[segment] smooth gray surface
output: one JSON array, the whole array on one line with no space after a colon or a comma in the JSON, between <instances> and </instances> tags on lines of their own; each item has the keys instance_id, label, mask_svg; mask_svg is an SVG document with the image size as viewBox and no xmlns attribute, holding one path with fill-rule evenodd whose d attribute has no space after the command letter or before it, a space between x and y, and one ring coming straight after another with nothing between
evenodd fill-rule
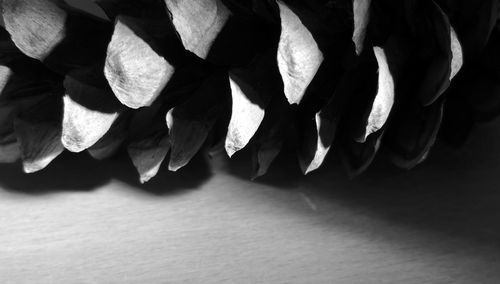
<instances>
[{"instance_id":1,"label":"smooth gray surface","mask_svg":"<svg viewBox=\"0 0 500 284\"><path fill-rule=\"evenodd\" d=\"M131 165L124 160L115 160L97 163L82 155L75 159L68 155L57 161L43 173L30 176L21 175L19 165L0 167L0 228L0 283L498 283L500 279L500 121L479 128L463 150L453 150L442 147L434 149L429 160L412 171L399 170L380 161L362 177L350 181L336 164L334 156L329 161L334 165L302 178L293 160L283 157L273 166L269 176L258 182L251 182L246 177L248 164L241 161L227 164L216 159L212 171L207 171L201 158L177 174L170 174L163 169L162 174L145 187L135 183L136 175Z\"/></svg>"}]
</instances>

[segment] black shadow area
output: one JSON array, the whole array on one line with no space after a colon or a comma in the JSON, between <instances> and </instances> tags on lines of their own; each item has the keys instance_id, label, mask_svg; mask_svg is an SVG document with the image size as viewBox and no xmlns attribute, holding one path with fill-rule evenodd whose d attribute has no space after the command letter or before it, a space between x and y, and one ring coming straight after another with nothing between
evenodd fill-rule
<instances>
[{"instance_id":1,"label":"black shadow area","mask_svg":"<svg viewBox=\"0 0 500 284\"><path fill-rule=\"evenodd\" d=\"M322 168L304 177L297 171L298 165L294 153L284 153L274 162L266 176L259 178L255 182L294 193L299 192L307 194L310 198L324 204L318 210L328 210L329 206L341 206L352 212L369 215L394 226L436 233L450 239L459 238L478 246L486 246L500 252L500 121L478 127L472 134L472 138L460 149L451 148L439 142L432 150L428 159L422 164L411 170L398 169L385 158L379 156L369 169L360 176L350 179L341 165L336 155L330 155ZM231 161L232 172L242 179L248 179L247 172L250 168L249 164L241 161ZM241 159L249 154L241 153Z\"/></svg>"},{"instance_id":2,"label":"black shadow area","mask_svg":"<svg viewBox=\"0 0 500 284\"><path fill-rule=\"evenodd\" d=\"M188 190L195 189L205 182L211 176L211 172L204 156L197 154L187 166L174 173L169 171L166 166L167 160L163 163L157 176L145 184L141 184L137 173L126 153L122 152L112 158L99 161L95 160L86 153L73 154L65 151L46 168L39 172L31 174L23 173L20 163L0 165L0 187L8 191L36 195L42 195L56 192L75 191L91 191L112 181L117 180L129 184L133 188L147 194L162 195L176 194Z\"/></svg>"}]
</instances>

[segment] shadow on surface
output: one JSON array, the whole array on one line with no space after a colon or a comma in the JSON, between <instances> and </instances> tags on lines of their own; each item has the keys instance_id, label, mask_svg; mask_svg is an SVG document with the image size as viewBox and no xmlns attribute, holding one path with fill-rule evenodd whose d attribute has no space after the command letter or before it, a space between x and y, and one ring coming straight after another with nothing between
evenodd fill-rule
<instances>
[{"instance_id":1,"label":"shadow on surface","mask_svg":"<svg viewBox=\"0 0 500 284\"><path fill-rule=\"evenodd\" d=\"M86 153L77 154L64 152L45 169L39 172L31 174L23 174L20 163L0 165L0 186L9 191L35 195L66 191L91 191L108 183L112 180L118 180L128 184L137 189L150 194L159 195L166 195L178 193L184 190L195 189L206 181L211 175L210 169L206 161L201 155L197 155L186 167L175 173L168 171L164 164L156 177L146 184L140 184L137 172L124 152L115 157L101 161L94 160Z\"/></svg>"},{"instance_id":2,"label":"shadow on surface","mask_svg":"<svg viewBox=\"0 0 500 284\"><path fill-rule=\"evenodd\" d=\"M172 172L168 170L168 157L163 163L157 175L148 182L144 184L140 184L138 175L134 167L124 152L108 162L106 160L108 171L113 177L134 187L142 190L148 193L160 196L180 193L187 190L193 190L199 187L209 180L212 174L210 167L202 153L197 154L187 165L176 172Z\"/></svg>"},{"instance_id":3,"label":"shadow on surface","mask_svg":"<svg viewBox=\"0 0 500 284\"><path fill-rule=\"evenodd\" d=\"M323 210L329 211L329 206L342 206L353 212L357 212L397 226L443 234L448 238L459 238L478 245L483 245L500 251L500 146L500 120L496 122L481 126L473 133L474 137L461 149L453 149L441 144L436 145L427 161L411 170L402 170L395 167L388 161L380 158L362 175L350 180L335 155L330 155L326 162L327 166L305 177L298 173L298 164L295 158L281 155L265 177L260 178L255 182L292 192L302 192L323 205ZM243 170L234 168L239 164L233 163L233 172L242 179L246 178Z\"/></svg>"},{"instance_id":4,"label":"shadow on surface","mask_svg":"<svg viewBox=\"0 0 500 284\"><path fill-rule=\"evenodd\" d=\"M22 167L19 162L14 164L0 164L0 184L2 189L30 194L40 194L49 193L55 191L87 191L104 184L110 179L103 170L101 165L97 163L86 154L70 154L66 152L62 154L45 169L39 172L31 174L26 174L22 171Z\"/></svg>"},{"instance_id":5,"label":"shadow on surface","mask_svg":"<svg viewBox=\"0 0 500 284\"><path fill-rule=\"evenodd\" d=\"M305 177L300 174L296 160L292 154L282 155L275 162L266 176L258 179L255 183L268 185L273 190L287 191L295 194L300 191L319 204L317 213L335 212L329 207L342 206L348 210L369 216L397 226L443 234L449 238L458 238L500 250L500 145L500 121L482 126L474 132L474 137L461 149L451 149L438 144L433 150L429 159L423 164L409 171L398 169L381 158L363 175L351 180L347 176L335 157L329 157L326 166ZM113 180L121 181L148 194L166 196L198 188L210 178L212 172L203 155L197 155L190 164L176 173L169 172L164 166L153 180L144 185L140 184L134 167L125 155L101 162L95 161L86 154L76 154L65 153L44 171L30 175L23 174L19 165L0 165L0 186L10 191L37 195L60 191L90 191ZM248 181L251 174L251 164L248 150L237 154L233 160L226 161L222 167L240 179ZM284 202L279 206L287 206L286 202L273 200L269 202Z\"/></svg>"}]
</instances>

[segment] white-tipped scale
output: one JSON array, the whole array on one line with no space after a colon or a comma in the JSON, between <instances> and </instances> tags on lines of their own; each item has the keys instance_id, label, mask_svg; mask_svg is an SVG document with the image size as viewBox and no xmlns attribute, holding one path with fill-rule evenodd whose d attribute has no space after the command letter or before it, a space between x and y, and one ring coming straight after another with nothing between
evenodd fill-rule
<instances>
[{"instance_id":1,"label":"white-tipped scale","mask_svg":"<svg viewBox=\"0 0 500 284\"><path fill-rule=\"evenodd\" d=\"M165 0L167 7L171 14L172 22L180 37L185 48L195 54L199 57L205 59L207 56L213 43L228 20L231 14L228 8L219 0Z\"/></svg>"},{"instance_id":2,"label":"white-tipped scale","mask_svg":"<svg viewBox=\"0 0 500 284\"><path fill-rule=\"evenodd\" d=\"M2 93L5 87L11 78L11 77L13 74L12 70L8 67L6 66L0 65L0 94Z\"/></svg>"},{"instance_id":3,"label":"white-tipped scale","mask_svg":"<svg viewBox=\"0 0 500 284\"><path fill-rule=\"evenodd\" d=\"M170 148L169 139L167 133L156 133L156 134L131 143L127 148L129 156L131 159L139 174L141 183L144 183L148 181L156 175Z\"/></svg>"},{"instance_id":4,"label":"white-tipped scale","mask_svg":"<svg viewBox=\"0 0 500 284\"><path fill-rule=\"evenodd\" d=\"M449 80L450 78L450 82L460 70L463 64L463 52L462 47L459 41L456 33L453 27L450 24L451 51L452 55L451 66L451 70Z\"/></svg>"},{"instance_id":5,"label":"white-tipped scale","mask_svg":"<svg viewBox=\"0 0 500 284\"><path fill-rule=\"evenodd\" d=\"M33 173L42 170L60 154L65 150L61 142L61 128L54 124L42 122L38 123L30 122L17 119L14 123L15 132L20 144L23 167L24 172L29 173Z\"/></svg>"},{"instance_id":6,"label":"white-tipped scale","mask_svg":"<svg viewBox=\"0 0 500 284\"><path fill-rule=\"evenodd\" d=\"M357 55L360 55L363 49L364 45L364 40L366 35L366 31L370 18L370 12L371 0L353 0L353 9L354 25L354 29L352 39L353 43L354 42Z\"/></svg>"},{"instance_id":7,"label":"white-tipped scale","mask_svg":"<svg viewBox=\"0 0 500 284\"><path fill-rule=\"evenodd\" d=\"M126 138L128 133L127 128L129 120L127 119L123 119L122 115L122 120L118 119L112 126L110 131L91 147L87 150L90 155L95 159L100 160L108 158L116 154L121 147Z\"/></svg>"},{"instance_id":8,"label":"white-tipped scale","mask_svg":"<svg viewBox=\"0 0 500 284\"><path fill-rule=\"evenodd\" d=\"M319 48L311 33L296 14L285 4L281 1L277 1L280 12L281 24L281 33L278 48L277 58L278 66L284 85L284 91L287 99L290 104L299 104L303 97L307 88L317 72L323 60L323 54Z\"/></svg>"},{"instance_id":9,"label":"white-tipped scale","mask_svg":"<svg viewBox=\"0 0 500 284\"><path fill-rule=\"evenodd\" d=\"M151 105L163 89L175 71L174 67L166 61L164 57L158 55L144 39L127 25L127 18L119 16L116 21L112 37L107 49L106 61L104 71L105 76L118 100L125 105L134 109Z\"/></svg>"},{"instance_id":10,"label":"white-tipped scale","mask_svg":"<svg viewBox=\"0 0 500 284\"><path fill-rule=\"evenodd\" d=\"M193 158L205 141L214 122L207 121L207 122L191 120L186 120L173 117L175 116L170 116L172 122L168 123L171 127L169 133L172 144L169 165L168 167L170 171L176 171L187 165L192 158ZM176 143L175 139L179 139L182 143Z\"/></svg>"},{"instance_id":11,"label":"white-tipped scale","mask_svg":"<svg viewBox=\"0 0 500 284\"><path fill-rule=\"evenodd\" d=\"M419 96L421 97L423 105L428 106L434 102L448 89L451 81L459 71L463 64L463 52L461 44L450 22L446 13L441 9L437 3L431 2L434 4L431 16L434 22L435 32L435 36L438 45L441 52L434 58L429 65L422 84Z\"/></svg>"},{"instance_id":12,"label":"white-tipped scale","mask_svg":"<svg viewBox=\"0 0 500 284\"><path fill-rule=\"evenodd\" d=\"M387 120L391 111L394 102L395 88L394 79L389 67L386 54L383 48L379 47L373 47L376 59L379 67L378 74L378 90L372 105L371 110L367 122L364 138L362 142L364 142L369 135L377 131L383 127Z\"/></svg>"},{"instance_id":13,"label":"white-tipped scale","mask_svg":"<svg viewBox=\"0 0 500 284\"><path fill-rule=\"evenodd\" d=\"M2 1L2 12L6 30L11 34L12 40L19 49L25 54L35 59L42 60L48 56L52 51L64 38L66 34L66 23L67 13L57 5L65 2L58 0L17 0L15 1Z\"/></svg>"},{"instance_id":14,"label":"white-tipped scale","mask_svg":"<svg viewBox=\"0 0 500 284\"><path fill-rule=\"evenodd\" d=\"M73 100L70 96L66 94L63 99L64 105L63 120L61 141L65 148L72 152L80 152L92 146L102 137L107 133L113 123L119 116L118 112L105 113L97 110L93 110L86 107ZM104 97L104 91L84 84L69 77L66 78L65 85L72 85L71 90L75 92L84 92L103 93Z\"/></svg>"},{"instance_id":15,"label":"white-tipped scale","mask_svg":"<svg viewBox=\"0 0 500 284\"><path fill-rule=\"evenodd\" d=\"M265 115L265 110L255 103L249 100L240 87L231 77L231 75L229 76L232 101L232 111L225 142L225 146L226 152L230 157L246 146L259 127Z\"/></svg>"},{"instance_id":16,"label":"white-tipped scale","mask_svg":"<svg viewBox=\"0 0 500 284\"><path fill-rule=\"evenodd\" d=\"M306 175L311 172L318 169L323 163L325 158L328 153L330 149L331 145L324 145L324 144L320 136L320 131L322 124L326 122L325 120L322 120L319 113L315 114L316 136L316 140L317 138L316 146L314 149L314 156L310 162L301 161L300 165L304 174Z\"/></svg>"}]
</instances>

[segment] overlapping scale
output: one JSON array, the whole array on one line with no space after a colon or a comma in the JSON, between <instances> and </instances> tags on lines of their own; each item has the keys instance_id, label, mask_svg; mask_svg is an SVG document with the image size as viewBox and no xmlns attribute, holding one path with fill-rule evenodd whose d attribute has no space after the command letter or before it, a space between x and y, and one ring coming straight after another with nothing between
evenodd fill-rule
<instances>
[{"instance_id":1,"label":"overlapping scale","mask_svg":"<svg viewBox=\"0 0 500 284\"><path fill-rule=\"evenodd\" d=\"M500 43L499 5L497 0L460 1L438 0L338 0L246 0L95 0L87 12L68 4L75 1L51 0L5 0L1 2L3 23L0 33L0 162L11 163L21 159L24 171L29 173L43 169L65 149L74 152L86 151L96 159L106 159L125 149L138 172L140 181L145 183L156 175L164 161L172 172L184 167L198 152L209 147L224 148L229 157L244 148L252 153L253 179L264 175L282 149L296 149L298 165L305 175L318 169L332 152L337 153L350 175L357 175L367 169L379 152L384 152L398 167L411 168L423 162L439 139L457 146L466 138L476 122L490 120L500 113Z\"/></svg>"}]
</instances>

